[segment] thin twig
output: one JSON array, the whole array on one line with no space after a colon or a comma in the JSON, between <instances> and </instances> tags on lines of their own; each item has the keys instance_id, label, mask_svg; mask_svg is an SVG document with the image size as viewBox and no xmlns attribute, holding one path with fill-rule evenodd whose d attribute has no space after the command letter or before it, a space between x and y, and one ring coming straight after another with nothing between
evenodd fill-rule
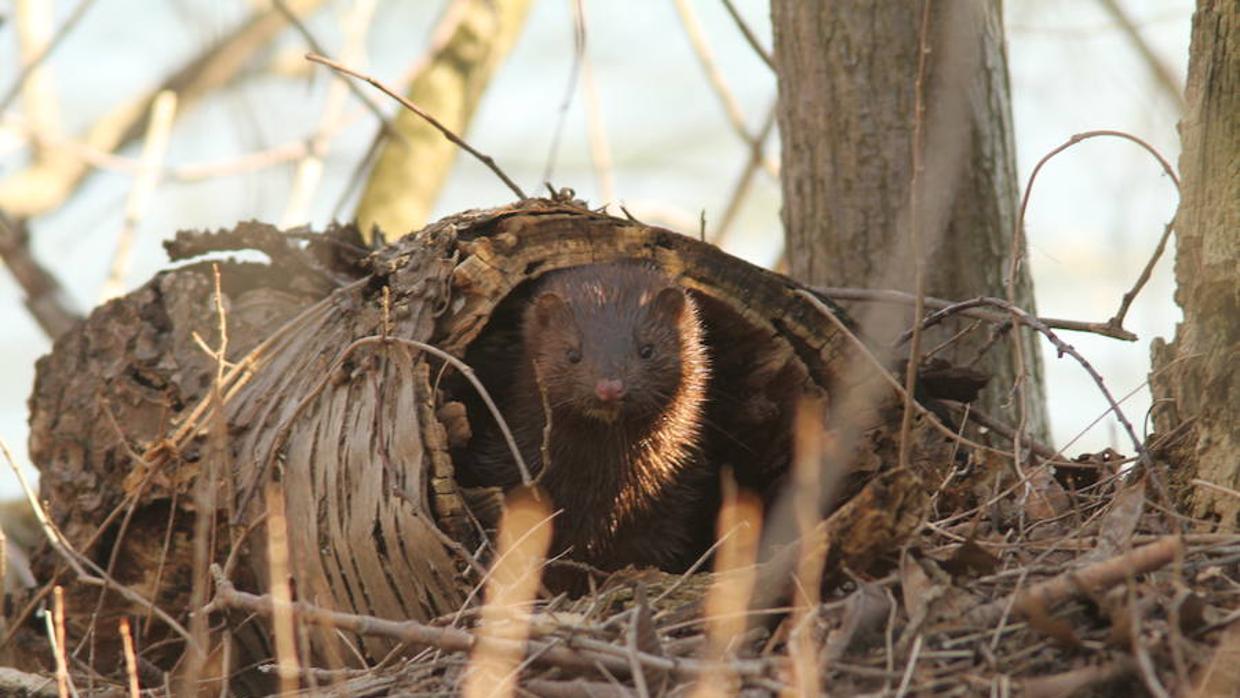
<instances>
[{"instance_id":1,"label":"thin twig","mask_svg":"<svg viewBox=\"0 0 1240 698\"><path fill-rule=\"evenodd\" d=\"M910 340L904 380L904 402L898 441L898 467L904 469L908 467L911 450L910 437L914 412L914 393L920 362L922 318L924 314L925 280L925 260L922 252L923 196L922 187L924 139L924 96L927 62L930 51L928 42L931 0L923 0L918 43L918 63L914 94L913 131L911 142L911 176L909 186L909 224L908 237L913 266L915 299L914 306L914 322ZM1014 449L1018 461L1020 450L1018 444Z\"/></svg>"},{"instance_id":2,"label":"thin twig","mask_svg":"<svg viewBox=\"0 0 1240 698\"><path fill-rule=\"evenodd\" d=\"M502 171L491 157L483 154L475 149L441 123L437 119L397 92L375 78L358 72L333 60L315 53L307 53L306 59L326 66L334 70L365 81L399 102L403 106L423 119L442 134L448 140L473 156L493 172L522 200L527 198L524 192Z\"/></svg>"},{"instance_id":3,"label":"thin twig","mask_svg":"<svg viewBox=\"0 0 1240 698\"><path fill-rule=\"evenodd\" d=\"M3 439L0 439L0 451L17 477L20 485L30 503L40 527L49 543L58 554L75 572L81 582L97 586L104 586L132 602L150 609L175 632L192 645L192 638L186 629L166 612L126 585L120 584L89 558L75 551L61 533L52 524L21 469L17 464Z\"/></svg>"},{"instance_id":4,"label":"thin twig","mask_svg":"<svg viewBox=\"0 0 1240 698\"><path fill-rule=\"evenodd\" d=\"M301 19L287 4L285 0L273 0L274 7L301 36L312 52L320 55L326 52ZM343 81L347 88L377 119L385 135L404 138L393 126L378 104L352 82ZM373 1L367 6L359 6L354 9L356 15L352 18L362 25L368 24L373 8ZM355 42L358 34L364 35L364 30L358 30L355 26L355 36L348 39L349 43ZM355 24L351 20L347 24ZM346 48L346 55L350 52Z\"/></svg>"},{"instance_id":5,"label":"thin twig","mask_svg":"<svg viewBox=\"0 0 1240 698\"><path fill-rule=\"evenodd\" d=\"M57 684L60 698L69 698L70 692L70 679L68 669L68 660L67 641L65 627L65 613L63 587L56 585L53 589L53 611L52 615L53 627L53 648L55 657Z\"/></svg>"},{"instance_id":6,"label":"thin twig","mask_svg":"<svg viewBox=\"0 0 1240 698\"><path fill-rule=\"evenodd\" d=\"M624 649L586 638L573 639L576 647L535 639L520 643L494 638L483 637L458 628L434 626L410 620L398 621L333 611L305 602L293 602L293 612L304 622L333 627L365 636L385 637L412 644L426 645L453 652L466 652L481 644L497 644L501 650L517 649L523 654L537 655L537 664L555 666L593 672L600 666L613 674L629 675L629 652ZM208 610L235 608L269 618L273 612L273 601L269 595L260 596L237 590L216 565L212 569L216 582L216 596ZM667 672L679 678L695 678L714 670L714 665L692 659L656 656L643 652L631 653L643 667ZM743 676L758 676L767 673L766 662L759 660L738 660L730 664L730 669Z\"/></svg>"},{"instance_id":7,"label":"thin twig","mask_svg":"<svg viewBox=\"0 0 1240 698\"><path fill-rule=\"evenodd\" d=\"M814 287L814 291L832 300L882 302L898 303L912 305L915 301L915 295L900 291L867 289L843 287ZM1040 321L1048 327L1061 330L1092 333L1126 341L1137 341L1137 335L1107 323L1100 323L1053 318L1039 317ZM966 308L957 312L965 316L983 320L997 324L1002 324L1011 320L1007 314L978 308ZM939 309L957 305L959 301L953 301L927 296L924 300L927 307Z\"/></svg>"},{"instance_id":8,"label":"thin twig","mask_svg":"<svg viewBox=\"0 0 1240 698\"><path fill-rule=\"evenodd\" d=\"M1074 358L1088 373L1107 401L1111 410L1124 428L1131 440L1135 451L1141 460L1149 464L1148 453L1132 425L1122 411L1118 403L1106 386L1102 377L1092 365L1072 346L1060 339L1056 333L1034 316L1014 304L1002 299L986 297L978 297L943 309L926 318L922 325L927 327L938 322L954 313L956 307L990 306L1004 309L1019 323L1039 332L1054 345L1059 355L1068 355Z\"/></svg>"},{"instance_id":9,"label":"thin twig","mask_svg":"<svg viewBox=\"0 0 1240 698\"><path fill-rule=\"evenodd\" d=\"M1183 553L1183 542L1179 536L1163 536L1156 541L1109 559L1067 572L1032 586L1016 595L1015 607L1020 611L1033 603L1048 611L1066 600L1088 593L1100 593L1124 581L1128 576L1154 571L1168 564ZM964 615L965 622L978 625L989 625L998 619L1011 602L1010 596L978 606Z\"/></svg>"},{"instance_id":10,"label":"thin twig","mask_svg":"<svg viewBox=\"0 0 1240 698\"><path fill-rule=\"evenodd\" d=\"M530 631L530 606L538 592L541 569L552 538L552 528L546 502L529 491L517 491L506 503L497 538L501 557L492 568L477 634L479 639L500 641L477 642L473 647L461 695L467 698L508 698L516 691L516 674L526 653L523 648ZM537 654L529 653L529 660L536 660Z\"/></svg>"},{"instance_id":11,"label":"thin twig","mask_svg":"<svg viewBox=\"0 0 1240 698\"><path fill-rule=\"evenodd\" d=\"M31 75L51 54L77 25L96 0L80 0L63 23L40 53L24 65L18 74L14 83L0 100L0 112L6 111Z\"/></svg>"},{"instance_id":12,"label":"thin twig","mask_svg":"<svg viewBox=\"0 0 1240 698\"><path fill-rule=\"evenodd\" d=\"M723 247L726 236L750 190L755 175L763 160L765 143L774 126L778 103L772 102L759 133L749 147L749 157L728 199L728 203L711 238L712 244Z\"/></svg>"},{"instance_id":13,"label":"thin twig","mask_svg":"<svg viewBox=\"0 0 1240 698\"><path fill-rule=\"evenodd\" d=\"M5 211L0 210L0 259L24 293L24 303L32 316L49 339L54 340L66 332L82 319L82 315L54 275L34 257L29 245L29 235L25 224L12 219Z\"/></svg>"},{"instance_id":14,"label":"thin twig","mask_svg":"<svg viewBox=\"0 0 1240 698\"><path fill-rule=\"evenodd\" d=\"M821 315L825 317L850 340L883 381L887 383L902 400L905 396L905 388L891 373L865 343L830 310L824 302L808 290L797 290L795 293L809 302ZM937 430L955 442L964 444L979 450L1010 455L1012 453L981 444L962 436L946 426L937 416L914 400L914 408Z\"/></svg>"},{"instance_id":15,"label":"thin twig","mask_svg":"<svg viewBox=\"0 0 1240 698\"><path fill-rule=\"evenodd\" d=\"M573 54L567 83L564 95L557 112L557 117L542 176L542 180L550 186L561 141L573 95L577 92L577 85L583 65L587 36L581 0L571 0L572 9L571 18L573 26Z\"/></svg>"},{"instance_id":16,"label":"thin twig","mask_svg":"<svg viewBox=\"0 0 1240 698\"><path fill-rule=\"evenodd\" d=\"M1032 171L1024 192L1012 237L1012 256L1008 273L1008 284L1012 283L1023 256L1024 239L1023 226L1034 183L1042 167L1058 154L1083 141L1100 137L1114 137L1128 140L1140 146L1154 157L1179 191L1180 187L1179 179L1169 161L1156 149L1143 139L1122 131L1112 130L1094 130L1073 135L1067 141L1053 149L1040 159ZM1107 324L1121 331L1124 318L1132 302L1148 280L1153 267L1162 254L1173 227L1168 224L1153 254L1132 288L1124 295L1118 310Z\"/></svg>"},{"instance_id":17,"label":"thin twig","mask_svg":"<svg viewBox=\"0 0 1240 698\"><path fill-rule=\"evenodd\" d=\"M176 165L167 168L164 173L165 180L192 183L215 178L248 174L275 167L306 157L315 151L315 145L309 141L319 136L324 148L348 129L363 113L355 110L325 131L306 135L275 146L237 155ZM32 141L36 145L42 144L55 147L95 169L136 177L143 169L140 159L105 151L71 137L51 137L32 128L25 120L10 114L1 116L4 125L17 131L21 137Z\"/></svg>"},{"instance_id":18,"label":"thin twig","mask_svg":"<svg viewBox=\"0 0 1240 698\"><path fill-rule=\"evenodd\" d=\"M720 101L731 125L740 138L752 148L758 139L748 131L743 113L736 98L727 83L715 60L702 28L693 9L688 0L674 0L675 6L694 52L710 84ZM778 178L778 167L767 158L763 158L762 165L770 176Z\"/></svg>"},{"instance_id":19,"label":"thin twig","mask_svg":"<svg viewBox=\"0 0 1240 698\"><path fill-rule=\"evenodd\" d=\"M776 69L773 58L768 50L764 48L753 31L748 25L733 4L732 0L722 0L725 7L729 14L737 25L742 34L751 47L767 66L773 70Z\"/></svg>"},{"instance_id":20,"label":"thin twig","mask_svg":"<svg viewBox=\"0 0 1240 698\"><path fill-rule=\"evenodd\" d=\"M284 212L280 219L280 228L285 229L307 222L314 193L321 182L324 171L324 162L333 131L337 130L336 125L342 120L346 91L357 96L380 121L380 134L396 135L403 140L404 136L396 131L379 108L355 82L350 80L333 80L326 97L324 107L314 134L308 141L306 154L298 164ZM342 58L351 61L363 53L366 36L376 5L376 0L354 0L342 21L345 37ZM319 53L323 52L318 43L296 14L291 11L283 0L276 0L276 6L299 32L312 50Z\"/></svg>"}]
</instances>

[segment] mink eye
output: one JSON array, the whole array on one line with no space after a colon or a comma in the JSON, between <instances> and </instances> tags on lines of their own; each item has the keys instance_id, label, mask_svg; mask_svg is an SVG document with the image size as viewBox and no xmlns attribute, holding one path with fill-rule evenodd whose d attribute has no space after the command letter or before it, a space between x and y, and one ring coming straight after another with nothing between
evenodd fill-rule
<instances>
[{"instance_id":1,"label":"mink eye","mask_svg":"<svg viewBox=\"0 0 1240 698\"><path fill-rule=\"evenodd\" d=\"M652 357L654 353L654 348L652 344L643 344L639 349L639 356L644 359L648 359Z\"/></svg>"},{"instance_id":2,"label":"mink eye","mask_svg":"<svg viewBox=\"0 0 1240 698\"><path fill-rule=\"evenodd\" d=\"M579 350L574 348L571 348L566 351L566 356L569 362L575 364L579 363L583 359Z\"/></svg>"}]
</instances>

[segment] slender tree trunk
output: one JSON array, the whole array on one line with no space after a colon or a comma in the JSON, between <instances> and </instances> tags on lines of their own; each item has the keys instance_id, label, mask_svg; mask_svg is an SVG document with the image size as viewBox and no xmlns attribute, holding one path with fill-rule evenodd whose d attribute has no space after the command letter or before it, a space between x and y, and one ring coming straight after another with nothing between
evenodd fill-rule
<instances>
[{"instance_id":1,"label":"slender tree trunk","mask_svg":"<svg viewBox=\"0 0 1240 698\"><path fill-rule=\"evenodd\" d=\"M464 136L493 76L520 37L532 0L470 0L450 3L440 30L450 30L428 59L413 76L406 90L407 98L432 115L453 132ZM461 149L443 137L438 130L414 113L402 109L393 120L395 129L403 138L384 140L355 212L363 238L371 241L376 225L387 243L424 226Z\"/></svg>"},{"instance_id":2,"label":"slender tree trunk","mask_svg":"<svg viewBox=\"0 0 1240 698\"><path fill-rule=\"evenodd\" d=\"M779 120L782 142L783 213L791 275L816 286L897 287L912 291L910 224L921 229L926 294L953 299L1004 295L1018 201L1006 55L999 3L980 0L933 2L930 7L921 126L922 153L917 212L910 207L922 2L875 3L773 0L772 11L780 97ZM993 376L978 405L987 412L1017 421L1009 390L1024 370L1027 398L1027 424L1032 434L1046 436L1040 355L1036 338L1024 336L1019 362L1010 339L995 341L987 327L978 327L938 354L958 364L971 364ZM865 323L875 335L907 327L911 313L902 310ZM1026 268L1017 272L1015 303L1033 310L1032 286ZM932 348L969 326L962 322L928 333L922 350Z\"/></svg>"},{"instance_id":3,"label":"slender tree trunk","mask_svg":"<svg viewBox=\"0 0 1240 698\"><path fill-rule=\"evenodd\" d=\"M1174 452L1185 457L1174 472L1185 480L1199 478L1233 489L1240 488L1240 6L1233 0L1200 0L1193 21L1187 89L1187 110L1181 123L1182 151L1179 164L1182 178L1181 203L1176 218L1176 300L1185 314L1170 345L1157 338L1152 347L1152 384L1155 397L1155 422L1159 432L1167 434L1182 424L1184 438ZM1240 498L1213 490L1195 487L1192 491L1197 516L1216 517L1225 527L1240 527Z\"/></svg>"}]
</instances>

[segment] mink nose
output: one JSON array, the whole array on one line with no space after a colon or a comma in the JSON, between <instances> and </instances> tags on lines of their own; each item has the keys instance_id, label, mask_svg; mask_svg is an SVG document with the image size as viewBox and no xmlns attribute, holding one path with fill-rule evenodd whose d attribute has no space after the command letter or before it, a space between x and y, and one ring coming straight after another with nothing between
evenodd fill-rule
<instances>
[{"instance_id":1,"label":"mink nose","mask_svg":"<svg viewBox=\"0 0 1240 698\"><path fill-rule=\"evenodd\" d=\"M625 386L622 380L602 378L598 380L595 387L595 391L598 398L605 402L610 402L618 400L625 395Z\"/></svg>"}]
</instances>

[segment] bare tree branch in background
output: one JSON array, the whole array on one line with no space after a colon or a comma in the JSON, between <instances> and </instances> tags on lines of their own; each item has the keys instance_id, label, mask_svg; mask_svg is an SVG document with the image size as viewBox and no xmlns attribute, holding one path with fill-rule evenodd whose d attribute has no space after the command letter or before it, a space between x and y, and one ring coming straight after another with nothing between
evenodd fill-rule
<instances>
[{"instance_id":1,"label":"bare tree branch in background","mask_svg":"<svg viewBox=\"0 0 1240 698\"><path fill-rule=\"evenodd\" d=\"M28 52L24 39L26 32L19 28L19 42L22 43L23 65L14 83L0 100L0 112L4 111L32 79L43 63L47 59L60 43L75 27L93 4L95 0L80 0L64 23L58 28L54 36L40 46L32 46ZM23 8L29 3L17 3L18 15L22 14Z\"/></svg>"},{"instance_id":2,"label":"bare tree branch in background","mask_svg":"<svg viewBox=\"0 0 1240 698\"><path fill-rule=\"evenodd\" d=\"M278 227L288 228L308 222L310 207L324 171L324 162L333 134L343 119L346 93L353 93L380 120L383 134L394 134L395 130L383 112L370 96L352 81L335 80L329 88L324 107L314 134L309 139L307 151L298 164L287 203ZM360 62L364 58L366 38L376 7L376 0L353 0L341 19L345 36L341 59L348 62ZM321 45L291 11L283 0L276 0L276 5L304 38L311 50L322 53Z\"/></svg>"},{"instance_id":3,"label":"bare tree branch in background","mask_svg":"<svg viewBox=\"0 0 1240 698\"><path fill-rule=\"evenodd\" d=\"M461 4L449 9L449 17L459 11L459 18L450 37L413 76L405 93L409 100L437 117L449 131L464 134L492 76L510 51L521 31L531 4L531 0L462 0ZM425 224L459 150L433 127L413 112L400 112L394 121L396 130L405 137L407 143L387 139L380 147L377 161L369 176L356 211L359 229L367 240L377 226L386 240L395 239Z\"/></svg>"},{"instance_id":4,"label":"bare tree branch in background","mask_svg":"<svg viewBox=\"0 0 1240 698\"><path fill-rule=\"evenodd\" d=\"M1159 56L1141 34L1139 28L1118 0L1098 0L1103 8L1118 24L1149 70L1159 91L1174 104L1178 113L1183 113L1185 108L1185 100L1181 83L1164 60Z\"/></svg>"},{"instance_id":5,"label":"bare tree branch in background","mask_svg":"<svg viewBox=\"0 0 1240 698\"><path fill-rule=\"evenodd\" d=\"M277 9L268 9L253 13L239 24L236 30L187 63L155 89L116 107L97 121L81 139L86 146L99 151L112 152L144 136L151 105L158 92L170 90L178 94L180 105L179 114L184 114L202 98L232 81L255 53L269 46L274 36L287 25ZM0 180L0 207L17 217L32 217L56 209L70 197L90 171L89 163L77 157L57 157L44 162L37 162ZM301 16L319 7L324 0L289 0L290 7Z\"/></svg>"},{"instance_id":6,"label":"bare tree branch in background","mask_svg":"<svg viewBox=\"0 0 1240 698\"><path fill-rule=\"evenodd\" d=\"M725 80L721 71L718 67L695 12L687 0L675 0L674 4L678 12L687 36L712 88L716 93L733 128L744 142L752 148L761 149L760 138L749 131L742 111L736 98ZM772 177L779 177L779 168L771 159L763 156L761 166Z\"/></svg>"},{"instance_id":7,"label":"bare tree branch in background","mask_svg":"<svg viewBox=\"0 0 1240 698\"><path fill-rule=\"evenodd\" d=\"M34 258L29 247L29 235L24 224L11 218L6 212L0 209L0 259L25 293L24 304L49 339L54 340L82 318L81 313L74 307L57 279Z\"/></svg>"}]
</instances>

